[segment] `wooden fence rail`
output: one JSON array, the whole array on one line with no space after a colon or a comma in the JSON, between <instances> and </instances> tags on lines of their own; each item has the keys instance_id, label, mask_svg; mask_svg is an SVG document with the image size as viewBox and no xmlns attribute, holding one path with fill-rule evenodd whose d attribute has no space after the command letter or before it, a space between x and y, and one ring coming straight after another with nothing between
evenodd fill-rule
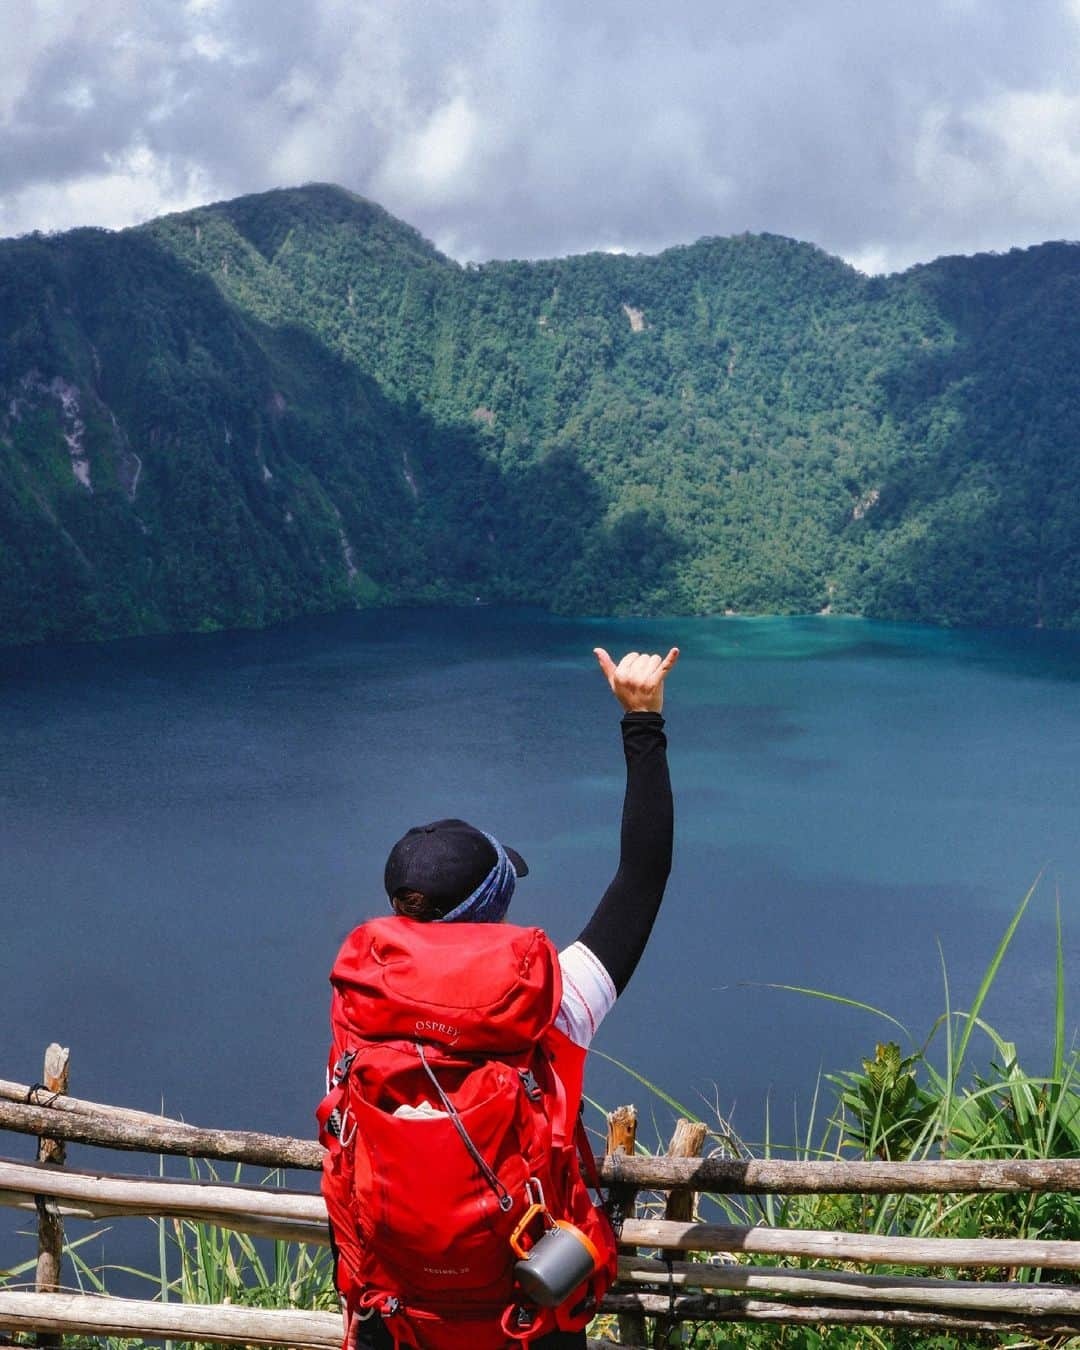
<instances>
[{"instance_id":1,"label":"wooden fence rail","mask_svg":"<svg viewBox=\"0 0 1080 1350\"><path fill-rule=\"evenodd\" d=\"M279 1137L255 1132L205 1129L174 1120L146 1116L134 1120L135 1113L119 1113L112 1107L57 1097L46 1106L0 1098L0 1129L27 1134L44 1135L71 1142L121 1150L201 1158L278 1168L320 1169L322 1150L316 1141Z\"/></svg>"},{"instance_id":2,"label":"wooden fence rail","mask_svg":"<svg viewBox=\"0 0 1080 1350\"><path fill-rule=\"evenodd\" d=\"M604 1183L650 1190L674 1190L731 1194L952 1194L1029 1192L1080 1193L1080 1160L1023 1160L887 1162L812 1162L758 1159L694 1158L613 1154L602 1159L601 1176ZM0 1129L109 1148L252 1164L274 1168L318 1170L323 1152L317 1142L260 1133L198 1127L171 1119L64 1097L50 1098L38 1088L33 1105L26 1100L32 1088L0 1080Z\"/></svg>"},{"instance_id":3,"label":"wooden fence rail","mask_svg":"<svg viewBox=\"0 0 1080 1350\"><path fill-rule=\"evenodd\" d=\"M12 1331L46 1331L134 1339L153 1338L278 1347L296 1346L302 1350L337 1350L341 1343L341 1317L331 1313L209 1305L174 1304L90 1295L13 1293L0 1289L0 1324ZM1037 1319L958 1312L945 1314L917 1309L893 1309L884 1305L852 1308L839 1304L810 1306L776 1300L701 1297L676 1300L676 1315L682 1320L809 1324L902 1326L933 1331L1027 1333L1048 1337L1075 1334L1075 1321L1050 1317ZM612 1297L611 1310L636 1310L651 1316L667 1312L668 1296L631 1294ZM590 1350L600 1350L610 1342L589 1341Z\"/></svg>"},{"instance_id":4,"label":"wooden fence rail","mask_svg":"<svg viewBox=\"0 0 1080 1350\"><path fill-rule=\"evenodd\" d=\"M36 1194L61 1202L61 1214L94 1219L127 1216L186 1218L257 1235L328 1246L325 1206L320 1194L218 1182L175 1180L75 1170L46 1170L38 1164L0 1159L0 1204L32 1210ZM621 1234L626 1245L681 1251L738 1253L905 1266L1074 1269L1080 1266L1080 1243L1052 1240L919 1238L755 1226L741 1226L635 1218L626 1220Z\"/></svg>"},{"instance_id":5,"label":"wooden fence rail","mask_svg":"<svg viewBox=\"0 0 1080 1350\"><path fill-rule=\"evenodd\" d=\"M696 1194L818 1194L1080 1192L1080 1160L887 1163L798 1162L692 1157L704 1144L704 1131L681 1122L667 1157L634 1155L634 1112L626 1108L613 1114L601 1176L623 1207L619 1279L603 1308L617 1315L622 1335L645 1345L647 1317L655 1319L654 1345L664 1343L673 1323L687 1319L773 1323L901 1326L956 1332L1021 1332L1045 1337L1080 1334L1080 1286L747 1264L745 1256L926 1268L1080 1270L1080 1241L927 1238L692 1222ZM326 1245L326 1208L316 1192L205 1179L171 1180L0 1158L0 1204L82 1218L141 1216L187 1219L261 1236ZM40 1291L33 1294L0 1287L0 1333L29 1329L48 1336L75 1333L304 1347L319 1350L341 1343L337 1314L150 1302ZM51 1090L0 1080L0 1130L109 1148L305 1170L320 1166L321 1150L314 1141L194 1126L162 1116L85 1101ZM668 1193L662 1219L635 1215L635 1197L641 1190ZM700 1260L655 1260L655 1250L698 1254Z\"/></svg>"},{"instance_id":6,"label":"wooden fence rail","mask_svg":"<svg viewBox=\"0 0 1080 1350\"><path fill-rule=\"evenodd\" d=\"M301 1348L308 1350L336 1350L342 1339L342 1318L336 1313L238 1307L223 1305L204 1306L88 1295L11 1293L0 1288L0 1325L13 1330L44 1330L75 1334L134 1338L153 1337Z\"/></svg>"}]
</instances>

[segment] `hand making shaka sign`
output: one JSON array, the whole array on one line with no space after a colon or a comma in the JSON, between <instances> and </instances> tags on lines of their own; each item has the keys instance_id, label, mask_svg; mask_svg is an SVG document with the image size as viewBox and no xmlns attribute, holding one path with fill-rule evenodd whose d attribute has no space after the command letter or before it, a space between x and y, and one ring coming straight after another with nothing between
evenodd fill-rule
<instances>
[{"instance_id":1,"label":"hand making shaka sign","mask_svg":"<svg viewBox=\"0 0 1080 1350\"><path fill-rule=\"evenodd\" d=\"M625 655L617 665L605 649L594 648L594 653L615 697L627 712L649 711L658 713L662 711L665 679L679 657L679 649L672 647L665 658L655 654L632 652Z\"/></svg>"}]
</instances>

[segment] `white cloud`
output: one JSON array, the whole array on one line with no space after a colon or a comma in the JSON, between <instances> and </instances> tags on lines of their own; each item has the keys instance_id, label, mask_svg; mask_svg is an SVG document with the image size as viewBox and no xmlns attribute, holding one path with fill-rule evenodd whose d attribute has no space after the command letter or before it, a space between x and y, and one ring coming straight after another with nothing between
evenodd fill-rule
<instances>
[{"instance_id":1,"label":"white cloud","mask_svg":"<svg viewBox=\"0 0 1080 1350\"><path fill-rule=\"evenodd\" d=\"M423 126L401 138L391 151L376 176L376 185L395 196L406 195L430 205L471 195L475 187L476 158L482 130L480 119L464 94L458 93L434 111Z\"/></svg>"},{"instance_id":2,"label":"white cloud","mask_svg":"<svg viewBox=\"0 0 1080 1350\"><path fill-rule=\"evenodd\" d=\"M215 62L222 60L228 54L228 47L220 38L211 33L203 31L194 34L190 42L190 50L196 55Z\"/></svg>"},{"instance_id":3,"label":"white cloud","mask_svg":"<svg viewBox=\"0 0 1080 1350\"><path fill-rule=\"evenodd\" d=\"M57 18L48 5L21 5L18 18L11 11L2 19L4 57L0 64L0 130L9 125L19 100L30 82L34 69L55 34Z\"/></svg>"},{"instance_id":4,"label":"white cloud","mask_svg":"<svg viewBox=\"0 0 1080 1350\"><path fill-rule=\"evenodd\" d=\"M883 275L895 269L892 250L878 245L871 244L864 248L844 255L844 260L858 271L868 276Z\"/></svg>"},{"instance_id":5,"label":"white cloud","mask_svg":"<svg viewBox=\"0 0 1080 1350\"><path fill-rule=\"evenodd\" d=\"M64 90L60 97L61 101L77 112L87 112L93 108L95 101L93 92L88 83L84 81L77 81Z\"/></svg>"},{"instance_id":6,"label":"white cloud","mask_svg":"<svg viewBox=\"0 0 1080 1350\"><path fill-rule=\"evenodd\" d=\"M66 230L90 223L108 228L122 228L173 211L188 209L215 196L210 181L196 170L177 182L176 177L145 145L137 145L120 156L109 157L106 171L84 176L58 184L37 183L12 196L0 197L0 236L25 234L37 230L49 232Z\"/></svg>"},{"instance_id":7,"label":"white cloud","mask_svg":"<svg viewBox=\"0 0 1080 1350\"><path fill-rule=\"evenodd\" d=\"M995 138L999 147L998 169L1007 176L1009 189L1026 209L1053 218L1072 215L1080 228L1080 94L1054 90L1007 92L973 109L969 119L989 137Z\"/></svg>"},{"instance_id":8,"label":"white cloud","mask_svg":"<svg viewBox=\"0 0 1080 1350\"><path fill-rule=\"evenodd\" d=\"M905 233L883 251L893 265L946 252L998 250L1051 238L1075 238L1080 232L1080 94L1059 89L1002 91L959 108L938 104L926 110L910 155L911 188L905 210Z\"/></svg>"},{"instance_id":9,"label":"white cloud","mask_svg":"<svg viewBox=\"0 0 1080 1350\"><path fill-rule=\"evenodd\" d=\"M763 229L813 240L871 273L944 252L1006 247L1080 232L1080 0L1025 0L1022 21L1013 0L912 0L896 6L825 0L797 7L781 0L685 0L663 8L648 0L582 6L579 0L304 0L33 0L0 0L0 7L19 4L19 22L5 24L5 60L0 67L0 231L121 223L199 200L321 178L373 197L463 259L552 254L604 246L646 251L705 235Z\"/></svg>"}]
</instances>

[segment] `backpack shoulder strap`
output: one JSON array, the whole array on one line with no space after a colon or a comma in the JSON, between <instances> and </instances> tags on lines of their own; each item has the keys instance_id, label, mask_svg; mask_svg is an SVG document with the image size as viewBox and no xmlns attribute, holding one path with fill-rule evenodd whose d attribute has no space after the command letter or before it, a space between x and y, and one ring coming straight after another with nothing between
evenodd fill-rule
<instances>
[{"instance_id":1,"label":"backpack shoulder strap","mask_svg":"<svg viewBox=\"0 0 1080 1350\"><path fill-rule=\"evenodd\" d=\"M601 1179L594 1152L582 1117L580 1112L577 1117L575 1128L575 1141L585 1179L589 1187L599 1196L601 1192Z\"/></svg>"}]
</instances>

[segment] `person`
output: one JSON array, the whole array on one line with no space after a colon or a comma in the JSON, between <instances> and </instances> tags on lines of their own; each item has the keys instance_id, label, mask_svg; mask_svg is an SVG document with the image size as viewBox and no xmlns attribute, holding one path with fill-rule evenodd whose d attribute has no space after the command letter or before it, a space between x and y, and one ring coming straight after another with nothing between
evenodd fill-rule
<instances>
[{"instance_id":1,"label":"person","mask_svg":"<svg viewBox=\"0 0 1080 1350\"><path fill-rule=\"evenodd\" d=\"M663 709L665 682L680 653L675 647L664 656L630 651L617 664L603 647L593 653L622 711L621 732L627 772L617 870L576 940L558 954L562 977L562 997L555 1025L575 1045L586 1051L599 1026L626 987L644 951L662 900L671 867L673 836L673 802L666 754ZM387 860L384 881L393 912L410 919L436 923L499 922L505 919L516 881L529 871L522 855L464 821L450 818L412 828L396 843ZM356 1350L386 1350L394 1344L378 1316L356 1328ZM539 1350L581 1350L586 1344L586 1333L554 1331L532 1342Z\"/></svg>"}]
</instances>

